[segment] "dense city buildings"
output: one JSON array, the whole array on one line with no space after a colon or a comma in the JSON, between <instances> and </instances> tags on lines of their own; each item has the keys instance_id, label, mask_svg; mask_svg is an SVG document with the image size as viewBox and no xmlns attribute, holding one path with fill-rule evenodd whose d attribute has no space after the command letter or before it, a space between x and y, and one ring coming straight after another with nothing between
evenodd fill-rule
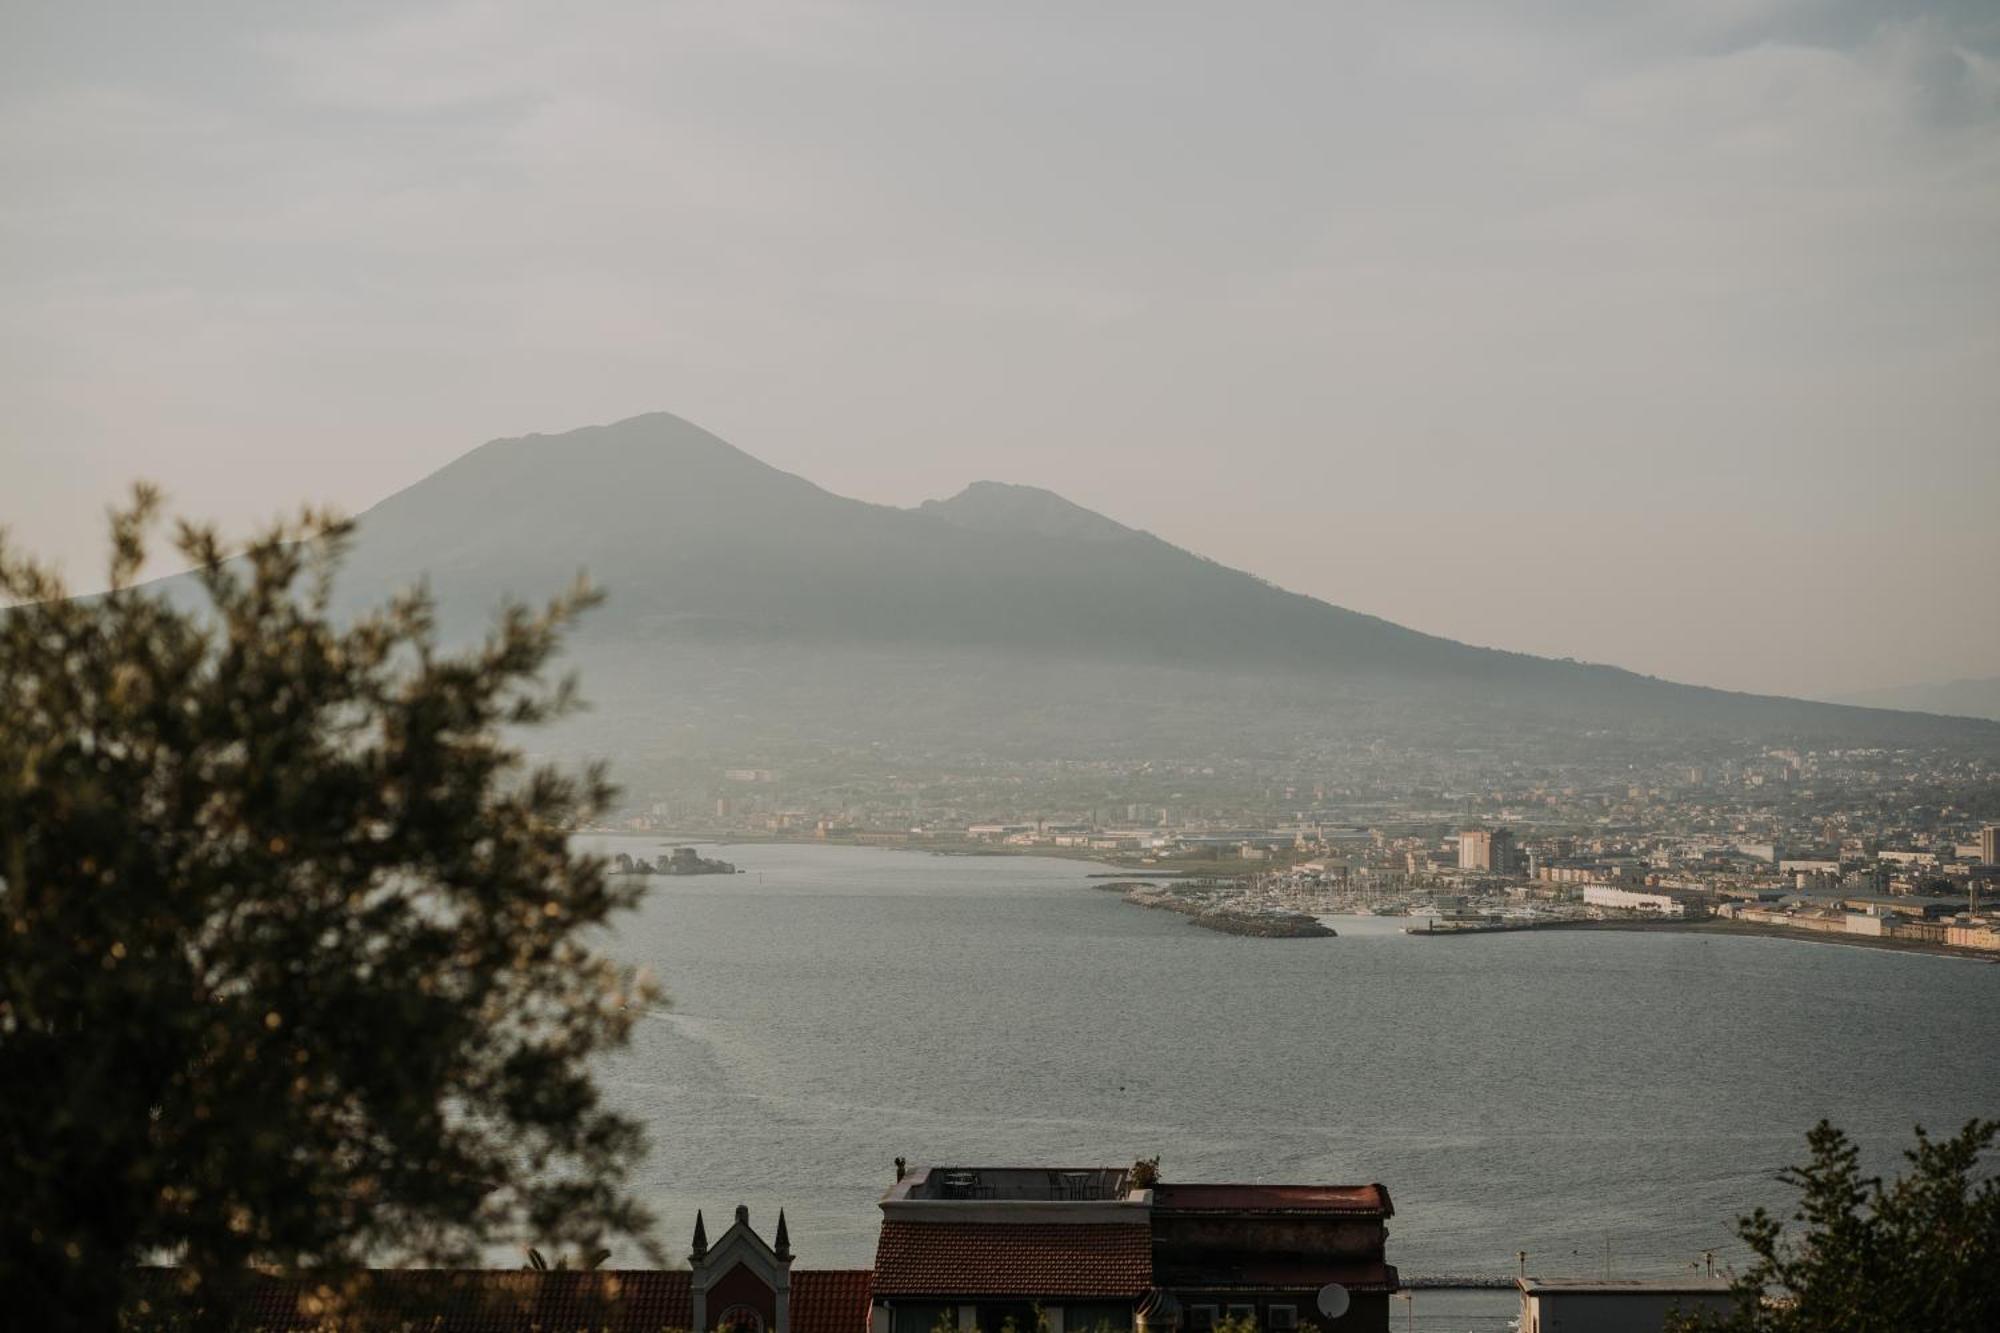
<instances>
[{"instance_id":1,"label":"dense city buildings","mask_svg":"<svg viewBox=\"0 0 2000 1333\"><path fill-rule=\"evenodd\" d=\"M619 828L692 839L805 839L951 851L1088 857L1174 879L1160 894L1179 910L1365 911L1452 915L1454 928L1656 920L1721 929L1781 929L1891 944L1985 951L2000 940L2000 765L1958 750L1607 741L1600 755L1544 757L1519 744L1467 745L1447 755L1355 742L1301 757L1256 760L1222 754L1177 758L991 759L968 769L920 753L884 752L879 769L830 782L808 759L729 762L636 804ZM709 815L718 799L728 800L726 818Z\"/></svg>"}]
</instances>

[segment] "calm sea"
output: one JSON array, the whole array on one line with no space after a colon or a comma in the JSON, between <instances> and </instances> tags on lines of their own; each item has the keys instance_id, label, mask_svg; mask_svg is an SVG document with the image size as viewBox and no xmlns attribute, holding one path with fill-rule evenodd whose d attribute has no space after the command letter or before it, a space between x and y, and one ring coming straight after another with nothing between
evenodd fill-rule
<instances>
[{"instance_id":1,"label":"calm sea","mask_svg":"<svg viewBox=\"0 0 2000 1333\"><path fill-rule=\"evenodd\" d=\"M1773 1173L1800 1155L1804 1131L1822 1115L1849 1129L1888 1167L1917 1122L1939 1130L2000 1109L2000 966L1824 944L1671 934L1546 932L1465 939L1409 938L1392 919L1335 918L1339 939L1270 942L1214 935L1089 886L1094 865L1050 859L947 857L843 847L733 846L715 850L748 874L655 881L646 906L620 928L618 952L660 974L674 1001L609 1069L613 1096L652 1126L653 1153L640 1182L677 1247L700 1206L713 1223L741 1201L767 1229L782 1205L804 1266L867 1266L893 1162L1120 1164L1158 1154L1170 1179L1387 1183L1396 1204L1389 1255L1407 1274L1511 1275L1521 1249L1540 1274L1635 1274L1683 1273L1708 1249L1735 1258L1731 1219L1755 1205L1789 1203ZM653 854L668 844L651 839L590 838L591 847Z\"/></svg>"}]
</instances>

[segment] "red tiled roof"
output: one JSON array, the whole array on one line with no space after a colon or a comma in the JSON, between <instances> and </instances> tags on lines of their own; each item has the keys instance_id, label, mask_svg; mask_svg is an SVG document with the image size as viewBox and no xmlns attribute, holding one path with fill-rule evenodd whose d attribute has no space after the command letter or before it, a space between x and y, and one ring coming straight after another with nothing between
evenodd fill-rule
<instances>
[{"instance_id":1,"label":"red tiled roof","mask_svg":"<svg viewBox=\"0 0 2000 1333\"><path fill-rule=\"evenodd\" d=\"M1137 1298L1151 1286L1151 1229L1147 1224L929 1223L885 1219L881 1228L875 1267L874 1294L894 1296L932 1295Z\"/></svg>"},{"instance_id":2,"label":"red tiled roof","mask_svg":"<svg viewBox=\"0 0 2000 1333\"><path fill-rule=\"evenodd\" d=\"M873 1273L868 1270L795 1271L791 1276L789 1326L793 1333L866 1333L870 1325Z\"/></svg>"},{"instance_id":3,"label":"red tiled roof","mask_svg":"<svg viewBox=\"0 0 2000 1333\"><path fill-rule=\"evenodd\" d=\"M633 1270L538 1273L502 1270L374 1270L364 1276L357 1307L366 1312L353 1328L395 1330L413 1326L427 1333L565 1333L586 1329L593 1333L658 1333L665 1329L686 1329L692 1322L690 1274L684 1271ZM803 1270L792 1273L790 1324L793 1333L867 1333L871 1274L865 1270ZM258 1333L306 1333L324 1326L315 1283L308 1279L257 1278L250 1293L243 1327ZM169 1270L151 1270L144 1276L165 1296L171 1291Z\"/></svg>"},{"instance_id":4,"label":"red tiled roof","mask_svg":"<svg viewBox=\"0 0 2000 1333\"><path fill-rule=\"evenodd\" d=\"M1394 1211L1386 1187L1379 1184L1348 1186L1222 1184L1156 1184L1153 1193L1154 1211L1303 1212L1392 1216Z\"/></svg>"}]
</instances>

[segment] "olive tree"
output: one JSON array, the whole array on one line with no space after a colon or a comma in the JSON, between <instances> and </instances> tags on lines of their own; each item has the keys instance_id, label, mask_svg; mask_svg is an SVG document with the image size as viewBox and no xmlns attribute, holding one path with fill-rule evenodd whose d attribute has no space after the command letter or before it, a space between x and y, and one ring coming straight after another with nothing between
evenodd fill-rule
<instances>
[{"instance_id":1,"label":"olive tree","mask_svg":"<svg viewBox=\"0 0 2000 1333\"><path fill-rule=\"evenodd\" d=\"M507 735L575 707L572 682L547 676L565 627L597 597L582 583L538 612L509 606L479 645L441 648L421 589L349 618L331 612L331 586L350 525L309 511L227 558L213 528L179 523L173 543L194 571L172 587L137 582L157 523L158 497L146 487L113 516L108 593L73 599L48 567L0 543L0 770L0 1291L24 1328L107 1328L136 1298L135 1265L170 1263L196 1323L224 1321L231 1289L252 1264L341 1274L368 1262L461 1263L502 1242L594 1246L608 1235L646 1238L648 1219L621 1181L642 1147L638 1126L605 1107L589 1071L592 1055L620 1045L653 995L649 982L603 957L592 935L642 891L570 849L567 833L611 798L601 769L569 774L527 764Z\"/></svg>"},{"instance_id":2,"label":"olive tree","mask_svg":"<svg viewBox=\"0 0 2000 1333\"><path fill-rule=\"evenodd\" d=\"M1801 1195L1790 1220L1803 1225L1796 1236L1761 1206L1737 1225L1755 1260L1734 1283L1735 1308L1729 1315L1677 1319L1678 1330L1728 1330L1732 1333L1895 1333L1920 1329L1933 1333L1980 1333L2000 1327L2000 1185L1983 1159L2000 1135L2000 1123L1974 1120L1949 1139L1933 1139L1919 1126L1914 1147L1904 1154L1910 1169L1890 1183L1863 1174L1857 1147L1842 1131L1823 1121L1808 1134L1809 1160L1782 1175Z\"/></svg>"}]
</instances>

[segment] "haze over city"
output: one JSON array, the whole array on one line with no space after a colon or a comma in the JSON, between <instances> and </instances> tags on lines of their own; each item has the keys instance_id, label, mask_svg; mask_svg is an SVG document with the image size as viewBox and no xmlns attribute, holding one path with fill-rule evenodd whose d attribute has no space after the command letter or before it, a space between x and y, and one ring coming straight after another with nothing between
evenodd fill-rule
<instances>
[{"instance_id":1,"label":"haze over city","mask_svg":"<svg viewBox=\"0 0 2000 1333\"><path fill-rule=\"evenodd\" d=\"M1995 1333L2000 1312L2000 0L1275 0L1272 4L785 0L0 0L0 1326L85 1333Z\"/></svg>"},{"instance_id":2,"label":"haze over city","mask_svg":"<svg viewBox=\"0 0 2000 1333\"><path fill-rule=\"evenodd\" d=\"M1465 642L1595 661L1698 684L1809 696L2000 672L2000 617L1991 613L2000 481L2000 16L1989 4L1770 3L1614 6L1550 4L1058 8L1045 6L13 5L0 48L0 392L9 530L93 581L102 507L141 475L237 531L308 498L362 510L486 440L670 410L840 494L908 506L985 478L1033 484L1293 590Z\"/></svg>"}]
</instances>

